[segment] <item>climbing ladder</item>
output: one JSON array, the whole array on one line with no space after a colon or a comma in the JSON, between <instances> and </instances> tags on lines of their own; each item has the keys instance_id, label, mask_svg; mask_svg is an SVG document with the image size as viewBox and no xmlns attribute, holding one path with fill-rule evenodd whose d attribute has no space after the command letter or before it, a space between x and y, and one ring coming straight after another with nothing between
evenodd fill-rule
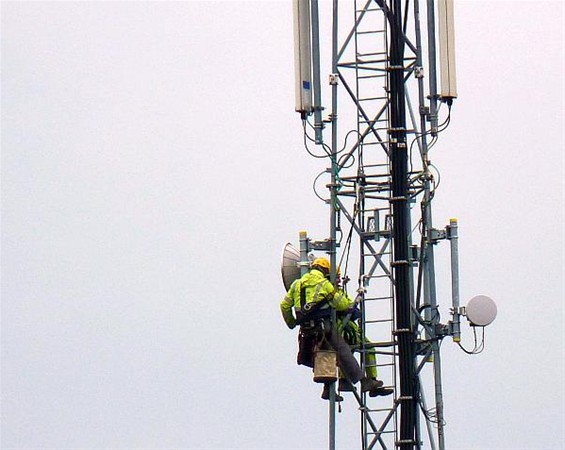
<instances>
[{"instance_id":1,"label":"climbing ladder","mask_svg":"<svg viewBox=\"0 0 565 450\"><path fill-rule=\"evenodd\" d=\"M362 324L363 336L369 339L371 343L364 343L360 350L362 362L366 365L367 352L376 352L378 376L387 386L394 389L394 395L372 398L365 394L358 397L361 407L362 449L367 450L376 449L394 449L403 444L399 434L399 406L404 401L413 399L401 398L399 392L398 343L395 322L395 294L393 274L392 239L393 222L390 147L391 131L389 73L390 25L386 15L390 12L386 2L373 0L354 0L353 25L338 54L338 67L340 82L353 101L356 112L356 141L340 157L338 163L339 172L337 198L340 214L345 216L355 231L360 253L358 272L363 319ZM407 75L413 67L417 57L410 55L410 48L405 58ZM409 191L415 197L417 186ZM406 133L414 133L413 128Z\"/></svg>"},{"instance_id":2,"label":"climbing ladder","mask_svg":"<svg viewBox=\"0 0 565 450\"><path fill-rule=\"evenodd\" d=\"M356 129L357 140L350 150L340 159L341 167L346 170L351 159L355 161L348 174L339 177L342 188L337 193L342 207L340 211L345 215L356 231L360 251L359 278L362 314L362 331L371 343L364 343L361 349L362 361L367 366L365 355L369 352L376 352L378 377L389 387L394 388L394 394L386 397L371 398L366 394L360 396L363 449L380 448L394 448L397 437L397 400L396 396L397 364L395 356L393 271L391 265L391 236L392 224L390 163L388 155L389 148L388 85L388 24L383 9L373 0L362 2L354 0L354 25L341 50L338 64L340 79L355 105L357 118ZM347 198L353 203L352 207L346 207Z\"/></svg>"}]
</instances>

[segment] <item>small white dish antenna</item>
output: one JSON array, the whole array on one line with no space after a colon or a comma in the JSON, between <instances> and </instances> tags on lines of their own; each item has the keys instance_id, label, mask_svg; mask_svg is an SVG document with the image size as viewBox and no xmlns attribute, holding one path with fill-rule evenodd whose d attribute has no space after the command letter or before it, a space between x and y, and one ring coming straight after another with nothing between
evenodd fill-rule
<instances>
[{"instance_id":1,"label":"small white dish antenna","mask_svg":"<svg viewBox=\"0 0 565 450\"><path fill-rule=\"evenodd\" d=\"M467 318L472 326L486 326L493 322L497 315L497 307L494 301L490 297L483 295L477 295L469 301L465 309Z\"/></svg>"}]
</instances>

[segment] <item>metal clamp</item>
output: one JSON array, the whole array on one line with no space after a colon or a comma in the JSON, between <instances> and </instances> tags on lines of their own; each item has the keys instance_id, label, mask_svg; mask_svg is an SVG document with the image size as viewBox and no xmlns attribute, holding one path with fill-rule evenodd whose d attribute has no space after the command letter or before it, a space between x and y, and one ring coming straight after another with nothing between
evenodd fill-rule
<instances>
[{"instance_id":1,"label":"metal clamp","mask_svg":"<svg viewBox=\"0 0 565 450\"><path fill-rule=\"evenodd\" d=\"M310 241L310 247L311 249L329 251L331 247L330 246L330 239L326 239L322 241Z\"/></svg>"},{"instance_id":2,"label":"metal clamp","mask_svg":"<svg viewBox=\"0 0 565 450\"><path fill-rule=\"evenodd\" d=\"M447 238L447 234L446 230L442 229L438 229L432 228L430 231L430 240L432 243L436 243L437 241L442 240Z\"/></svg>"}]
</instances>

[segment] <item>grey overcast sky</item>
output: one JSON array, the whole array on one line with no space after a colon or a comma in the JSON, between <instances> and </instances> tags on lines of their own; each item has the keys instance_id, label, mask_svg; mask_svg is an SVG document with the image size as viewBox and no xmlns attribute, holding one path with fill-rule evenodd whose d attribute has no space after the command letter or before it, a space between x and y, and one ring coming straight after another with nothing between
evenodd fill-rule
<instances>
[{"instance_id":1,"label":"grey overcast sky","mask_svg":"<svg viewBox=\"0 0 565 450\"><path fill-rule=\"evenodd\" d=\"M278 304L284 293L279 270L280 248L303 228L318 236L327 235L329 212L311 191L312 180L323 166L303 151L300 120L294 111L292 19L291 1L119 2L1 2L2 174L1 449L327 449L327 408L307 369L295 365L296 335L282 324ZM456 36L459 97L453 107L451 125L434 148L432 158L443 174L433 210L437 228L456 216L460 222L462 299L485 293L498 302L499 316L486 331L486 349L480 356L466 356L447 339L442 348L447 444L451 450L564 449L564 176L563 3L559 1L456 1ZM349 398L338 416L338 448L359 449L358 412ZM448 283L445 262L437 262L440 285ZM470 344L471 332L465 327L464 344Z\"/></svg>"}]
</instances>

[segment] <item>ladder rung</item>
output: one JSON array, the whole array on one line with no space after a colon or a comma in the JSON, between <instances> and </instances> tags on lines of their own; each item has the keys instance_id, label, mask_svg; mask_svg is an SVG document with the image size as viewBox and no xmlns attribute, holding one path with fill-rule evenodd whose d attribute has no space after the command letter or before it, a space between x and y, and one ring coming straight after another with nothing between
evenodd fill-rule
<instances>
[{"instance_id":1,"label":"ladder rung","mask_svg":"<svg viewBox=\"0 0 565 450\"><path fill-rule=\"evenodd\" d=\"M363 145L381 145L385 142L373 141L371 142L363 142L362 146ZM371 165L365 165L362 167L377 167L379 166Z\"/></svg>"},{"instance_id":2,"label":"ladder rung","mask_svg":"<svg viewBox=\"0 0 565 450\"><path fill-rule=\"evenodd\" d=\"M393 351L392 352L379 350L375 349L374 352L377 355L392 357L397 357L398 355L398 353Z\"/></svg>"},{"instance_id":3,"label":"ladder rung","mask_svg":"<svg viewBox=\"0 0 565 450\"><path fill-rule=\"evenodd\" d=\"M386 30L376 30L372 31L357 31L356 34L359 35L376 34L381 34L386 32Z\"/></svg>"},{"instance_id":4,"label":"ladder rung","mask_svg":"<svg viewBox=\"0 0 565 450\"><path fill-rule=\"evenodd\" d=\"M389 278L390 278L390 275L384 274L380 275L366 275L366 278L372 279ZM371 256L373 256L372 254Z\"/></svg>"},{"instance_id":5,"label":"ladder rung","mask_svg":"<svg viewBox=\"0 0 565 450\"><path fill-rule=\"evenodd\" d=\"M373 119L371 120L363 119L361 114L359 114L359 121L360 125L362 123L368 124L366 125L371 126L377 123L382 123L380 122L386 123L388 119L384 118ZM377 128L380 130L387 130L388 128L389 127L385 128Z\"/></svg>"},{"instance_id":6,"label":"ladder rung","mask_svg":"<svg viewBox=\"0 0 565 450\"><path fill-rule=\"evenodd\" d=\"M388 168L390 164L386 163L382 163L380 164L364 164L363 167L364 169L369 168L385 167ZM376 174L377 177L389 176L388 172L387 174ZM363 144L365 145L369 144L372 145L376 145L381 143L379 142L370 142L372 143Z\"/></svg>"},{"instance_id":7,"label":"ladder rung","mask_svg":"<svg viewBox=\"0 0 565 450\"><path fill-rule=\"evenodd\" d=\"M387 122L387 119L385 118L381 119L373 120L369 120L363 119L359 120L359 123L362 123L374 125L374 124L382 122ZM377 130L387 131L388 129L388 127L383 127L379 128L374 128ZM387 141L382 141L385 142L389 142ZM361 115L358 117L362 117Z\"/></svg>"},{"instance_id":8,"label":"ladder rung","mask_svg":"<svg viewBox=\"0 0 565 450\"><path fill-rule=\"evenodd\" d=\"M382 364L377 364L376 367L390 367L396 365L393 363L386 363Z\"/></svg>"},{"instance_id":9,"label":"ladder rung","mask_svg":"<svg viewBox=\"0 0 565 450\"><path fill-rule=\"evenodd\" d=\"M352 64L358 64L356 65L362 64L366 65L369 64L384 64L388 62L389 61L385 58L379 59L369 59L365 60L360 58L356 58L355 63ZM372 67L370 70L380 70L384 72L387 69L383 68Z\"/></svg>"},{"instance_id":10,"label":"ladder rung","mask_svg":"<svg viewBox=\"0 0 565 450\"><path fill-rule=\"evenodd\" d=\"M373 54L368 54L368 56L377 56L377 58L360 58L361 54L356 53L356 57L354 62L358 64L380 64L387 65L389 64L389 60L387 56L387 52L373 52ZM386 71L385 67L381 68L381 70ZM372 71L375 68L371 68Z\"/></svg>"},{"instance_id":11,"label":"ladder rung","mask_svg":"<svg viewBox=\"0 0 565 450\"><path fill-rule=\"evenodd\" d=\"M382 55L386 55L387 53L386 51L383 51L379 52L374 52L360 53L356 53L357 57L372 56Z\"/></svg>"},{"instance_id":12,"label":"ladder rung","mask_svg":"<svg viewBox=\"0 0 565 450\"><path fill-rule=\"evenodd\" d=\"M359 75L358 78L361 79L379 78L383 78L387 76L386 75L385 73L377 73L379 74L365 75Z\"/></svg>"},{"instance_id":13,"label":"ladder rung","mask_svg":"<svg viewBox=\"0 0 565 450\"><path fill-rule=\"evenodd\" d=\"M387 341L385 342L375 342L365 343L365 347L368 348L381 348L392 347L396 345L396 341Z\"/></svg>"},{"instance_id":14,"label":"ladder rung","mask_svg":"<svg viewBox=\"0 0 565 450\"><path fill-rule=\"evenodd\" d=\"M382 12L383 10L383 8L366 8L368 9L356 10L356 13L371 12Z\"/></svg>"},{"instance_id":15,"label":"ladder rung","mask_svg":"<svg viewBox=\"0 0 565 450\"><path fill-rule=\"evenodd\" d=\"M376 301L387 300L391 300L394 298L391 296L388 296L384 297L367 297L362 301Z\"/></svg>"},{"instance_id":16,"label":"ladder rung","mask_svg":"<svg viewBox=\"0 0 565 450\"><path fill-rule=\"evenodd\" d=\"M386 74L387 70L385 67L366 67L367 64L379 63L383 64L387 62L386 58L381 60L371 61L372 60L366 61L359 60L347 62L341 62L337 65L341 68L341 67L349 69L362 70L376 72Z\"/></svg>"},{"instance_id":17,"label":"ladder rung","mask_svg":"<svg viewBox=\"0 0 565 450\"><path fill-rule=\"evenodd\" d=\"M365 320L366 325L367 324L378 323L389 323L393 321L393 319L376 319L372 320Z\"/></svg>"},{"instance_id":18,"label":"ladder rung","mask_svg":"<svg viewBox=\"0 0 565 450\"><path fill-rule=\"evenodd\" d=\"M364 70L378 72L385 74L388 72L387 67L366 67L366 65L371 64L381 64L386 65L388 61L385 57L381 59L370 60L372 59L366 60L357 59L354 61L344 62L340 62L339 66L353 69Z\"/></svg>"},{"instance_id":19,"label":"ladder rung","mask_svg":"<svg viewBox=\"0 0 565 450\"><path fill-rule=\"evenodd\" d=\"M386 182L369 182L365 187L365 192L379 192L391 190L391 186Z\"/></svg>"},{"instance_id":20,"label":"ladder rung","mask_svg":"<svg viewBox=\"0 0 565 450\"><path fill-rule=\"evenodd\" d=\"M359 99L359 102L369 101L380 100L388 100L388 97L386 96L380 96L378 97L374 97Z\"/></svg>"},{"instance_id":21,"label":"ladder rung","mask_svg":"<svg viewBox=\"0 0 565 450\"><path fill-rule=\"evenodd\" d=\"M394 430L385 430L377 432L371 431L367 431L367 434L370 435L378 435L396 433L396 430L392 429ZM372 412L378 412L391 411L391 409L386 409L380 410L374 409L376 410L369 410Z\"/></svg>"}]
</instances>

